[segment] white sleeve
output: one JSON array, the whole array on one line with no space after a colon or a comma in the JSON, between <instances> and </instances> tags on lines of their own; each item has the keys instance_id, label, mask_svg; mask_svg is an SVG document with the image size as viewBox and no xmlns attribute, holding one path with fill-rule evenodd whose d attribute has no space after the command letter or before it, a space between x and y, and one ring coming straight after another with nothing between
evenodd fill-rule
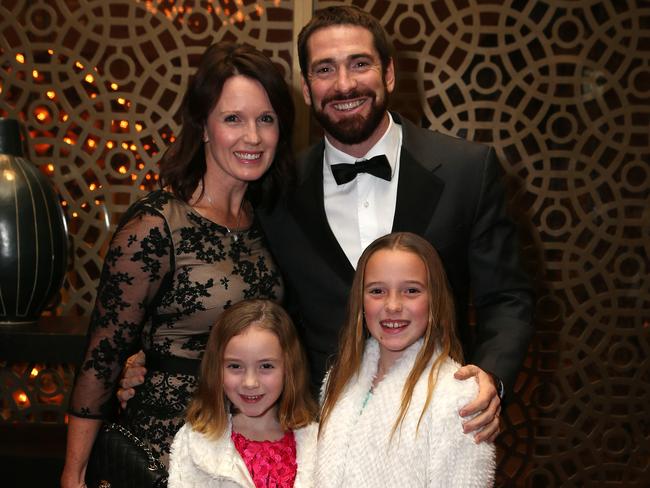
<instances>
[{"instance_id":1,"label":"white sleeve","mask_svg":"<svg viewBox=\"0 0 650 488\"><path fill-rule=\"evenodd\" d=\"M443 390L438 392L445 396L444 408L433 412L432 427L429 431L429 442L430 450L428 476L428 486L441 488L451 486L459 488L484 488L493 486L496 467L495 462L495 448L493 443L483 442L477 445L474 441L474 433L465 434L462 429L463 420L458 413L461 408L475 398L478 393L478 384L470 379L462 381L451 378L436 385Z\"/></svg>"},{"instance_id":2,"label":"white sleeve","mask_svg":"<svg viewBox=\"0 0 650 488\"><path fill-rule=\"evenodd\" d=\"M187 473L185 472L191 465L189 453L189 431L191 428L188 424L184 424L175 436L171 448L169 460L169 469L168 488L182 488L188 486Z\"/></svg>"}]
</instances>

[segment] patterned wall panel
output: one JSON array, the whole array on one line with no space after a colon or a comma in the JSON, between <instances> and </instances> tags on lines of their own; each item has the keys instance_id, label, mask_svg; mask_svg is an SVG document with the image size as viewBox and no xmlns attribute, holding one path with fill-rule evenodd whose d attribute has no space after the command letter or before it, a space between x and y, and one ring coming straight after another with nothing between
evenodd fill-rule
<instances>
[{"instance_id":1,"label":"patterned wall panel","mask_svg":"<svg viewBox=\"0 0 650 488\"><path fill-rule=\"evenodd\" d=\"M291 1L142 1L132 0L98 1L51 0L47 1L3 0L0 9L0 115L20 118L31 135L30 158L52 178L65 203L72 237L73 261L65 286L61 313L90 314L107 241L121 214L137 197L156 184L156 162L179 128L174 118L189 78L205 46L223 39L251 44L263 50L284 70L288 81L291 77L292 5Z\"/></svg>"},{"instance_id":2,"label":"patterned wall panel","mask_svg":"<svg viewBox=\"0 0 650 488\"><path fill-rule=\"evenodd\" d=\"M348 1L379 17L394 42L398 59L398 84L392 105L426 127L495 145L509 184L512 213L521 225L525 255L538 290L536 335L518 383L519 395L504 419L506 430L500 437L499 483L527 486L650 486L650 278L650 2L593 0L571 1L472 0L404 1ZM343 2L316 2L321 7Z\"/></svg>"},{"instance_id":3,"label":"patterned wall panel","mask_svg":"<svg viewBox=\"0 0 650 488\"><path fill-rule=\"evenodd\" d=\"M499 484L523 486L647 486L650 482L650 279L650 2L639 0L452 0L418 1L356 0L344 2L315 2L317 7L353 2L381 19L397 49L399 82L392 103L409 118L433 129L492 144L498 150L508 184L512 213L522 228L523 252L538 289L536 335L518 382L518 397L504 417L505 432L500 436ZM178 127L173 117L197 54L208 44L219 39L238 39L264 49L290 75L293 1L91 1L69 0L29 1L3 0L0 10L0 114L21 117L33 137L31 157L51 177L67 203L75 256L59 311L86 314L90 311L103 251L118 216L141 193L155 183L156 161ZM24 370L14 374L29 382Z\"/></svg>"},{"instance_id":4,"label":"patterned wall panel","mask_svg":"<svg viewBox=\"0 0 650 488\"><path fill-rule=\"evenodd\" d=\"M12 423L19 422L42 423L63 423L65 419L65 408L60 407L67 406L73 383L75 371L73 366L60 364L53 365L31 362L0 362L0 422Z\"/></svg>"}]
</instances>

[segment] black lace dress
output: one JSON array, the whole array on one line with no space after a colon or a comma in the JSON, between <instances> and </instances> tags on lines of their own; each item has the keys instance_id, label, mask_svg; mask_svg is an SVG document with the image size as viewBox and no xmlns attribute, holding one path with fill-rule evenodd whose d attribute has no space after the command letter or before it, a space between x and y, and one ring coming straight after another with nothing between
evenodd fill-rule
<instances>
[{"instance_id":1,"label":"black lace dress","mask_svg":"<svg viewBox=\"0 0 650 488\"><path fill-rule=\"evenodd\" d=\"M115 393L120 373L128 356L141 349L150 354L195 359L202 356L210 328L223 310L240 300L248 298L282 299L282 284L280 274L268 251L257 222L248 230L231 234L223 227L203 217L188 205L166 191L155 191L133 205L128 211L117 230L106 256L90 325L87 350L71 397L70 413L79 417L102 419L111 417L115 404ZM140 386L120 421L147 443L166 465L172 438L184 422L184 413L196 385L196 376L187 374L172 374L149 370L144 384Z\"/></svg>"}]
</instances>

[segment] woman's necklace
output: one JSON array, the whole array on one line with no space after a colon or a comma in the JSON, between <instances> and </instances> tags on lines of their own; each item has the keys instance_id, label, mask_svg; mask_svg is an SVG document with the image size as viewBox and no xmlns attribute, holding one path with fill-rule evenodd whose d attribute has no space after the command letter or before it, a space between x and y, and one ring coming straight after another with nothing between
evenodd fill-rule
<instances>
[{"instance_id":1,"label":"woman's necklace","mask_svg":"<svg viewBox=\"0 0 650 488\"><path fill-rule=\"evenodd\" d=\"M235 227L231 228L224 224L220 224L226 229L228 235L230 236L233 242L237 242L240 236L235 232L238 232L242 214L244 211L244 204L245 200L243 197L238 211ZM208 202L213 209L215 208L211 196L203 189L204 194L207 198Z\"/></svg>"}]
</instances>

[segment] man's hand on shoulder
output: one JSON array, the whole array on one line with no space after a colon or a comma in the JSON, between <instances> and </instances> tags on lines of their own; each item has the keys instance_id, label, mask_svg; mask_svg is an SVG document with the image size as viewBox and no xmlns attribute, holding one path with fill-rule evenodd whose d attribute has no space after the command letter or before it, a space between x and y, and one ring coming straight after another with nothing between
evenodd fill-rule
<instances>
[{"instance_id":1,"label":"man's hand on shoulder","mask_svg":"<svg viewBox=\"0 0 650 488\"><path fill-rule=\"evenodd\" d=\"M119 383L120 387L116 394L122 409L126 409L127 402L135 395L135 388L143 383L146 375L145 360L145 355L143 351L140 351L127 359L123 375Z\"/></svg>"},{"instance_id":2,"label":"man's hand on shoulder","mask_svg":"<svg viewBox=\"0 0 650 488\"><path fill-rule=\"evenodd\" d=\"M494 376L486 372L474 365L467 365L462 367L455 373L454 378L461 380L465 380L474 377L478 383L479 387L479 392L477 397L470 403L461 408L460 413L461 417L469 417L476 415L463 423L463 429L465 433L475 432L474 438L477 443L486 441L493 442L499 434L499 417L501 410L501 400L500 400Z\"/></svg>"}]
</instances>

